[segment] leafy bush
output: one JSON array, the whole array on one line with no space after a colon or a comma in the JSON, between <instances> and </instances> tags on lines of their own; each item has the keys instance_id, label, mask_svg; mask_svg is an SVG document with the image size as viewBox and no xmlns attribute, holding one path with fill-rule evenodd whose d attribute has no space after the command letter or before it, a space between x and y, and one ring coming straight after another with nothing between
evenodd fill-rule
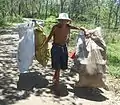
<instances>
[{"instance_id":1,"label":"leafy bush","mask_svg":"<svg viewBox=\"0 0 120 105\"><path fill-rule=\"evenodd\" d=\"M49 34L53 26L53 25L57 23L56 18L53 16L48 17L45 21L45 25L44 30L46 34Z\"/></svg>"},{"instance_id":2,"label":"leafy bush","mask_svg":"<svg viewBox=\"0 0 120 105\"><path fill-rule=\"evenodd\" d=\"M72 31L70 34L70 39L69 44L72 48L73 47L76 45L76 40L79 32L77 31Z\"/></svg>"},{"instance_id":3,"label":"leafy bush","mask_svg":"<svg viewBox=\"0 0 120 105\"><path fill-rule=\"evenodd\" d=\"M14 16L10 17L12 16L7 16L7 21L11 23L19 23L23 22L22 16L16 15L18 16Z\"/></svg>"},{"instance_id":4,"label":"leafy bush","mask_svg":"<svg viewBox=\"0 0 120 105\"><path fill-rule=\"evenodd\" d=\"M104 36L106 43L114 43L119 42L120 38L120 31L115 29L104 29L104 33L103 31L104 35Z\"/></svg>"},{"instance_id":5,"label":"leafy bush","mask_svg":"<svg viewBox=\"0 0 120 105\"><path fill-rule=\"evenodd\" d=\"M4 26L8 23L7 22L6 18L3 18L1 14L0 15L0 26Z\"/></svg>"},{"instance_id":6,"label":"leafy bush","mask_svg":"<svg viewBox=\"0 0 120 105\"><path fill-rule=\"evenodd\" d=\"M18 15L16 16L10 17L12 16L7 16L4 18L3 19L2 15L0 15L0 25L1 27L5 27L10 25L10 23L19 23L23 22L22 17Z\"/></svg>"}]
</instances>

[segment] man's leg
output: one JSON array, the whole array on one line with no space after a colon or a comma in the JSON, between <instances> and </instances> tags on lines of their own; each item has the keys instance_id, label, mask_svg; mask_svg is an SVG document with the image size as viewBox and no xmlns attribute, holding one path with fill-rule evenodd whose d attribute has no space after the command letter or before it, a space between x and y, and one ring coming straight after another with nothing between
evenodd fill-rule
<instances>
[{"instance_id":1,"label":"man's leg","mask_svg":"<svg viewBox=\"0 0 120 105\"><path fill-rule=\"evenodd\" d=\"M52 67L55 71L54 75L53 76L53 82L56 87L58 87L59 83L60 69L60 48L56 45L54 45L51 50L51 56L52 60L51 58L52 62Z\"/></svg>"},{"instance_id":2,"label":"man's leg","mask_svg":"<svg viewBox=\"0 0 120 105\"><path fill-rule=\"evenodd\" d=\"M60 59L61 65L61 69L64 70L68 68L68 51L66 46L64 46L62 51Z\"/></svg>"},{"instance_id":3,"label":"man's leg","mask_svg":"<svg viewBox=\"0 0 120 105\"><path fill-rule=\"evenodd\" d=\"M53 82L56 88L60 87L59 86L59 80L60 74L60 70L55 70L55 72L53 78Z\"/></svg>"}]
</instances>

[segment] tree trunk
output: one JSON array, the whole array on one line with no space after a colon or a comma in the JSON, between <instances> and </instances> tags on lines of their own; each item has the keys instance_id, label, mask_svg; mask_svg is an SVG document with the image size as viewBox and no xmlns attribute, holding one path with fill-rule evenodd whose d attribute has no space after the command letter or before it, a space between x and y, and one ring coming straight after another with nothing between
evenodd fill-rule
<instances>
[{"instance_id":1,"label":"tree trunk","mask_svg":"<svg viewBox=\"0 0 120 105\"><path fill-rule=\"evenodd\" d=\"M18 10L18 14L21 15L21 2L20 2L18 7L19 9Z\"/></svg>"},{"instance_id":2,"label":"tree trunk","mask_svg":"<svg viewBox=\"0 0 120 105\"><path fill-rule=\"evenodd\" d=\"M11 0L11 9L10 16L13 17L13 0Z\"/></svg>"},{"instance_id":3,"label":"tree trunk","mask_svg":"<svg viewBox=\"0 0 120 105\"><path fill-rule=\"evenodd\" d=\"M113 2L111 1L109 14L108 21L108 28L112 27L110 26L111 24L112 13L113 7Z\"/></svg>"},{"instance_id":4,"label":"tree trunk","mask_svg":"<svg viewBox=\"0 0 120 105\"><path fill-rule=\"evenodd\" d=\"M41 1L39 1L39 6L37 7L36 5L37 14L38 19L40 17L41 9Z\"/></svg>"},{"instance_id":5,"label":"tree trunk","mask_svg":"<svg viewBox=\"0 0 120 105\"><path fill-rule=\"evenodd\" d=\"M96 15L96 19L95 17L96 21L95 19L95 25L99 25L100 23L100 7L99 0L97 0L96 4L97 2L97 10L98 8Z\"/></svg>"},{"instance_id":6,"label":"tree trunk","mask_svg":"<svg viewBox=\"0 0 120 105\"><path fill-rule=\"evenodd\" d=\"M61 13L64 12L64 5L66 0L60 0L60 11Z\"/></svg>"},{"instance_id":7,"label":"tree trunk","mask_svg":"<svg viewBox=\"0 0 120 105\"><path fill-rule=\"evenodd\" d=\"M51 0L50 9L50 13L52 16L53 12L53 4Z\"/></svg>"},{"instance_id":8,"label":"tree trunk","mask_svg":"<svg viewBox=\"0 0 120 105\"><path fill-rule=\"evenodd\" d=\"M108 19L108 28L110 28L111 19L112 15L112 8L114 7L111 6Z\"/></svg>"},{"instance_id":9,"label":"tree trunk","mask_svg":"<svg viewBox=\"0 0 120 105\"><path fill-rule=\"evenodd\" d=\"M72 3L72 9L71 13L72 17L74 17L74 13L76 2L76 0L73 0Z\"/></svg>"},{"instance_id":10,"label":"tree trunk","mask_svg":"<svg viewBox=\"0 0 120 105\"><path fill-rule=\"evenodd\" d=\"M46 9L45 16L45 20L47 18L48 8L48 0L46 0Z\"/></svg>"},{"instance_id":11,"label":"tree trunk","mask_svg":"<svg viewBox=\"0 0 120 105\"><path fill-rule=\"evenodd\" d=\"M118 22L118 18L119 8L120 6L118 4L117 7L115 19L115 24L114 28L117 28Z\"/></svg>"},{"instance_id":12,"label":"tree trunk","mask_svg":"<svg viewBox=\"0 0 120 105\"><path fill-rule=\"evenodd\" d=\"M33 0L31 5L32 7L32 12L31 10L32 13L31 14L33 19L34 11L34 9Z\"/></svg>"}]
</instances>

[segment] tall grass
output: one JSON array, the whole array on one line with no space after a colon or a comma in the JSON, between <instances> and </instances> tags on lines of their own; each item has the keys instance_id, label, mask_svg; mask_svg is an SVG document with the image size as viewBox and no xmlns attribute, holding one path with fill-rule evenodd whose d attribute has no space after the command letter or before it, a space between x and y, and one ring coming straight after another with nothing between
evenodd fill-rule
<instances>
[{"instance_id":1,"label":"tall grass","mask_svg":"<svg viewBox=\"0 0 120 105\"><path fill-rule=\"evenodd\" d=\"M107 48L108 62L109 69L108 69L110 74L116 77L120 77L120 42L115 42L117 43L109 43L107 44Z\"/></svg>"},{"instance_id":2,"label":"tall grass","mask_svg":"<svg viewBox=\"0 0 120 105\"><path fill-rule=\"evenodd\" d=\"M110 74L116 77L120 77L120 30L114 29L108 29L104 30L104 37L107 45L107 49L108 63L108 68L109 66L108 70Z\"/></svg>"}]
</instances>

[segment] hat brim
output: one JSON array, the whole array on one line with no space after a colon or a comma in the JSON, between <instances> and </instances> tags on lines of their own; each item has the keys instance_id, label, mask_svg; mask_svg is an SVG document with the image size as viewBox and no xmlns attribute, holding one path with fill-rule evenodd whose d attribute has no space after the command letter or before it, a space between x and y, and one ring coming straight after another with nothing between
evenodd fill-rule
<instances>
[{"instance_id":1,"label":"hat brim","mask_svg":"<svg viewBox=\"0 0 120 105\"><path fill-rule=\"evenodd\" d=\"M71 21L71 19L69 18L55 18L58 20L66 20Z\"/></svg>"}]
</instances>

